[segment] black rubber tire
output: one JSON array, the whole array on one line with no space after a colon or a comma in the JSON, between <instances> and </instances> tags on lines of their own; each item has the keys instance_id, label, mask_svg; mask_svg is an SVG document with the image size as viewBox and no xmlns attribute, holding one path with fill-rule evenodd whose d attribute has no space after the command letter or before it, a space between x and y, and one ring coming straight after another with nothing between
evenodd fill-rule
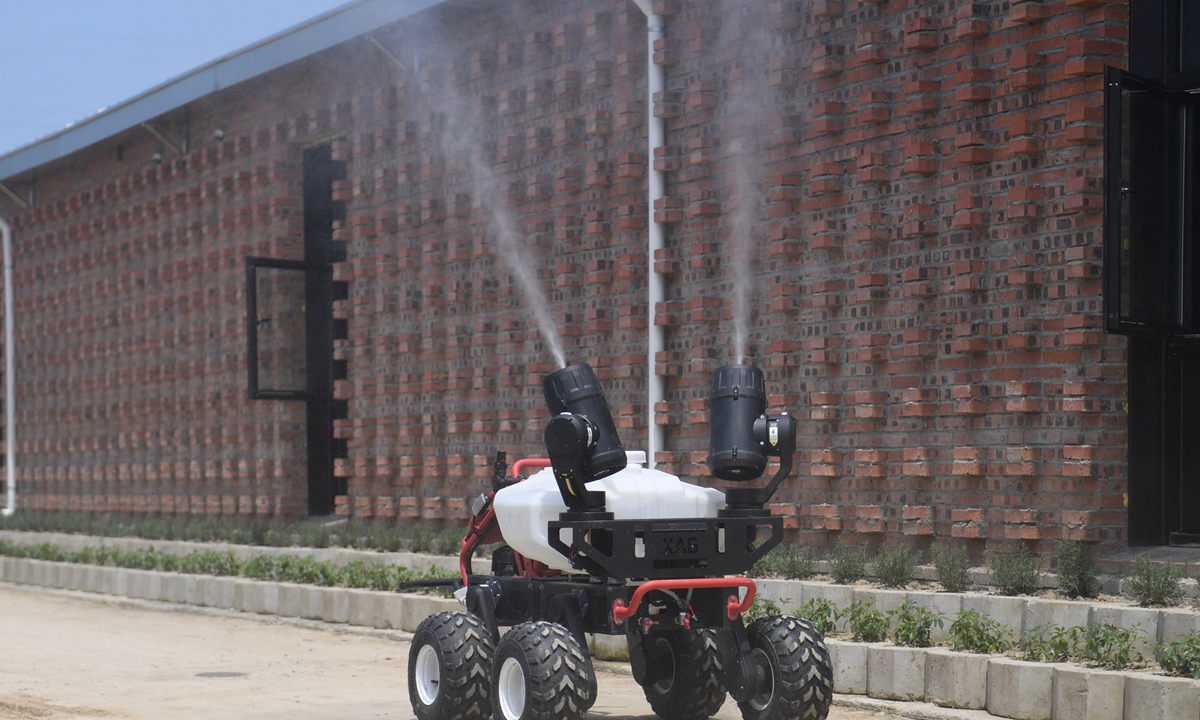
<instances>
[{"instance_id":1,"label":"black rubber tire","mask_svg":"<svg viewBox=\"0 0 1200 720\"><path fill-rule=\"evenodd\" d=\"M719 711L727 695L715 629L696 629L653 634L644 641L656 643L664 656L668 653L673 666L672 677L643 685L645 696L656 715L666 720L703 720Z\"/></svg>"},{"instance_id":2,"label":"black rubber tire","mask_svg":"<svg viewBox=\"0 0 1200 720\"><path fill-rule=\"evenodd\" d=\"M504 635L497 646L492 668L490 690L495 720L583 720L596 698L596 681L593 667L587 652L562 625L545 621L536 621L515 626ZM519 696L513 686L518 681L521 687Z\"/></svg>"},{"instance_id":3,"label":"black rubber tire","mask_svg":"<svg viewBox=\"0 0 1200 720\"><path fill-rule=\"evenodd\" d=\"M428 617L422 621L414 634L409 651L408 672L408 689L413 711L419 720L485 720L491 715L490 686L491 664L495 648L489 632L477 616L462 612L444 612ZM436 658L436 666L430 665Z\"/></svg>"},{"instance_id":4,"label":"black rubber tire","mask_svg":"<svg viewBox=\"0 0 1200 720\"><path fill-rule=\"evenodd\" d=\"M829 712L833 691L832 665L822 634L808 620L787 616L771 616L754 621L747 629L748 639L756 660L770 675L770 687L738 705L744 720L824 720Z\"/></svg>"}]
</instances>

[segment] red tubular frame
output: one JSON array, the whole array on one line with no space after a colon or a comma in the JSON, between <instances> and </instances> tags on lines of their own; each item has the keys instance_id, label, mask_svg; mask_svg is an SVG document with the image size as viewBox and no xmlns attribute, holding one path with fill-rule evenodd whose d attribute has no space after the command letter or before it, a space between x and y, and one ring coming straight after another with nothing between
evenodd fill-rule
<instances>
[{"instance_id":1,"label":"red tubular frame","mask_svg":"<svg viewBox=\"0 0 1200 720\"><path fill-rule=\"evenodd\" d=\"M471 519L467 535L463 538L459 559L460 572L464 588L469 584L469 575L468 570L471 555L475 548L483 539L484 534L495 520L494 508L490 506L482 515ZM526 458L515 461L511 467L511 476L515 478L519 477L520 471L527 467L535 467L542 468L551 466L551 461L547 458ZM532 567L523 567L525 576L534 576ZM524 558L520 558L517 563L526 562ZM490 497L495 497L493 492Z\"/></svg>"},{"instance_id":2,"label":"red tubular frame","mask_svg":"<svg viewBox=\"0 0 1200 720\"><path fill-rule=\"evenodd\" d=\"M678 590L696 588L746 588L747 593L740 603L735 596L729 596L727 606L727 616L732 621L749 610L756 592L756 582L748 578L701 578L697 579L654 580L645 582L636 589L627 607L622 599L615 600L613 607L613 620L616 625L621 625L636 613L646 593L655 590Z\"/></svg>"}]
</instances>

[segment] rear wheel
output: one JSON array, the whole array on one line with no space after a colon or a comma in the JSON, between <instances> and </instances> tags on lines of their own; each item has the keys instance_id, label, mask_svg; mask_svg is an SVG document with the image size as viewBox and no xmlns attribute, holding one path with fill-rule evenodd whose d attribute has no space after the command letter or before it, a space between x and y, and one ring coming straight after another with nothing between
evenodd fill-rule
<instances>
[{"instance_id":1,"label":"rear wheel","mask_svg":"<svg viewBox=\"0 0 1200 720\"><path fill-rule=\"evenodd\" d=\"M757 620L746 629L754 660L765 681L755 694L739 705L744 720L824 720L828 715L833 693L832 665L822 635L809 621L789 616L773 616Z\"/></svg>"},{"instance_id":2,"label":"rear wheel","mask_svg":"<svg viewBox=\"0 0 1200 720\"><path fill-rule=\"evenodd\" d=\"M408 689L413 711L419 720L485 720L491 713L489 678L494 649L490 635L477 617L463 612L445 612L428 617L418 626L410 647L408 667Z\"/></svg>"},{"instance_id":3,"label":"rear wheel","mask_svg":"<svg viewBox=\"0 0 1200 720\"><path fill-rule=\"evenodd\" d=\"M702 720L718 712L726 697L716 631L709 629L675 631L651 635L643 640L649 645L648 650L656 665L643 687L647 700L656 714L665 720Z\"/></svg>"},{"instance_id":4,"label":"rear wheel","mask_svg":"<svg viewBox=\"0 0 1200 720\"><path fill-rule=\"evenodd\" d=\"M544 620L517 625L504 635L497 647L491 675L492 704L496 720L582 720L595 701L595 675L587 653L563 626Z\"/></svg>"}]
</instances>

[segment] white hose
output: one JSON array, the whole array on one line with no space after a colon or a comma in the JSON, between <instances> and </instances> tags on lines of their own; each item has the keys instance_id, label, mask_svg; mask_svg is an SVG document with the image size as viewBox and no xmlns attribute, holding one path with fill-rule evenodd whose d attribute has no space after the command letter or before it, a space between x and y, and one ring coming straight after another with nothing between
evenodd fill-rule
<instances>
[{"instance_id":1,"label":"white hose","mask_svg":"<svg viewBox=\"0 0 1200 720\"><path fill-rule=\"evenodd\" d=\"M11 227L4 219L0 217L0 234L2 234L4 271L4 314L5 318L4 339L5 363L5 396L4 401L6 414L5 435L6 476L7 499L6 506L0 513L5 516L12 515L16 508L15 482L15 456L16 452L15 413L14 350L13 340L14 332L13 291L12 268L12 238Z\"/></svg>"}]
</instances>

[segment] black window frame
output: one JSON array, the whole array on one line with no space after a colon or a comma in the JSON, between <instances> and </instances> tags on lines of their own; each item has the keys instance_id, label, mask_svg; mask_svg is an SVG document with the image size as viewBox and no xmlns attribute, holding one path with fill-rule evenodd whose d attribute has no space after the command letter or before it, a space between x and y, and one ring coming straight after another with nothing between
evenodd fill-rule
<instances>
[{"instance_id":1,"label":"black window frame","mask_svg":"<svg viewBox=\"0 0 1200 720\"><path fill-rule=\"evenodd\" d=\"M246 256L246 317L247 339L247 389L249 398L253 400L308 400L313 396L308 390L300 391L264 389L259 387L258 368L258 331L257 296L257 268L265 268L302 271L307 274L315 269L313 264L307 262L270 258ZM296 352L305 352L305 347L299 347Z\"/></svg>"},{"instance_id":2,"label":"black window frame","mask_svg":"<svg viewBox=\"0 0 1200 720\"><path fill-rule=\"evenodd\" d=\"M1200 313L1193 289L1200 277L1196 215L1197 193L1197 136L1199 95L1164 85L1113 67L1107 67L1105 73L1105 122L1104 315L1104 327L1108 333L1162 337L1194 337L1200 330ZM1170 208L1172 217L1154 217L1167 228L1156 233L1137 223L1128 230L1142 256L1160 253L1159 265L1168 269L1175 265L1169 280L1175 287L1174 293L1167 291L1161 304L1171 305L1167 311L1157 313L1157 319L1134 318L1124 312L1122 291L1125 283L1122 249L1124 223L1123 202L1130 194L1140 191L1129 186L1123 171L1123 90L1128 90L1173 104L1182 111L1178 137L1163 139L1162 161L1169 171L1163 174L1163 200ZM1130 158L1131 165L1144 159L1135 156Z\"/></svg>"}]
</instances>

